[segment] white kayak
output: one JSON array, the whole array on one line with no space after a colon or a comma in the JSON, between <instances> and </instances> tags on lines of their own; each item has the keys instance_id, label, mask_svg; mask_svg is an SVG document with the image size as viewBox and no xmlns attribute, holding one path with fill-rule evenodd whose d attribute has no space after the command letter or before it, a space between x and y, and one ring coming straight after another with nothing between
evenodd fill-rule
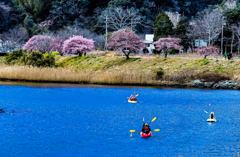
<instances>
[{"instance_id":1,"label":"white kayak","mask_svg":"<svg viewBox=\"0 0 240 157\"><path fill-rule=\"evenodd\" d=\"M217 121L218 120L214 118L212 119L207 119L207 122L213 123Z\"/></svg>"}]
</instances>

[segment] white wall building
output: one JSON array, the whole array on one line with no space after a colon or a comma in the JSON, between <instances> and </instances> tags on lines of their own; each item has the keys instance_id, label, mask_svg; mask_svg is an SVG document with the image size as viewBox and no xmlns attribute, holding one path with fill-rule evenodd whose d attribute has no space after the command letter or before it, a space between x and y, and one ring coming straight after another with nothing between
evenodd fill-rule
<instances>
[{"instance_id":1,"label":"white wall building","mask_svg":"<svg viewBox=\"0 0 240 157\"><path fill-rule=\"evenodd\" d=\"M156 48L154 47L153 42L154 34L147 34L145 35L145 39L144 43L148 44L148 47L145 48L148 50L148 54L152 54L154 49Z\"/></svg>"}]
</instances>

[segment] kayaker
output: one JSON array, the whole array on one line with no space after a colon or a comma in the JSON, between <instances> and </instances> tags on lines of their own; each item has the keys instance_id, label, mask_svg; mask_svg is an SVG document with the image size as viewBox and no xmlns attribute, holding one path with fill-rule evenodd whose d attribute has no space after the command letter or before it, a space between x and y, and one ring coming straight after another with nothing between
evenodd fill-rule
<instances>
[{"instance_id":1,"label":"kayaker","mask_svg":"<svg viewBox=\"0 0 240 157\"><path fill-rule=\"evenodd\" d=\"M143 127L141 131L144 133L148 133L147 134L151 131L150 127L146 122L145 124L144 122Z\"/></svg>"},{"instance_id":2,"label":"kayaker","mask_svg":"<svg viewBox=\"0 0 240 157\"><path fill-rule=\"evenodd\" d=\"M215 115L214 117L214 112L211 112L210 117L210 119L216 119Z\"/></svg>"},{"instance_id":3,"label":"kayaker","mask_svg":"<svg viewBox=\"0 0 240 157\"><path fill-rule=\"evenodd\" d=\"M136 101L137 100L135 96L133 96L131 100L132 101Z\"/></svg>"}]
</instances>

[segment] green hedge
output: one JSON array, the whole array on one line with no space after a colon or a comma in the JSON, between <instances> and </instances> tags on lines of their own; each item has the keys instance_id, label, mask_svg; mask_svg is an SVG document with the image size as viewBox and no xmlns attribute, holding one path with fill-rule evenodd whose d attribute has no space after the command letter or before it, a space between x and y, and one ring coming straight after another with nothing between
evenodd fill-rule
<instances>
[{"instance_id":1,"label":"green hedge","mask_svg":"<svg viewBox=\"0 0 240 157\"><path fill-rule=\"evenodd\" d=\"M40 67L54 67L55 65L55 60L54 55L52 55L44 57L42 53L39 51L33 51L28 53L24 50L17 50L19 51L15 51L8 53L5 59L6 64L11 65L24 65Z\"/></svg>"}]
</instances>

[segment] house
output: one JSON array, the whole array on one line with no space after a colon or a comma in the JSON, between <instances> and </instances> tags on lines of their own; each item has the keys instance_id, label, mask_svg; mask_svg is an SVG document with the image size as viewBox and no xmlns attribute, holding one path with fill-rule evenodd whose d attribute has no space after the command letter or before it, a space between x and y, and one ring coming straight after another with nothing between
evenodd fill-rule
<instances>
[{"instance_id":1,"label":"house","mask_svg":"<svg viewBox=\"0 0 240 157\"><path fill-rule=\"evenodd\" d=\"M200 39L195 39L195 47L200 47L198 46L202 47L206 47L208 44L208 42L204 40Z\"/></svg>"},{"instance_id":2,"label":"house","mask_svg":"<svg viewBox=\"0 0 240 157\"><path fill-rule=\"evenodd\" d=\"M153 42L154 34L145 34L145 38L144 43L148 44L148 47L147 47L143 50L144 52L149 54L153 54L153 51L155 48L153 44Z\"/></svg>"}]
</instances>

